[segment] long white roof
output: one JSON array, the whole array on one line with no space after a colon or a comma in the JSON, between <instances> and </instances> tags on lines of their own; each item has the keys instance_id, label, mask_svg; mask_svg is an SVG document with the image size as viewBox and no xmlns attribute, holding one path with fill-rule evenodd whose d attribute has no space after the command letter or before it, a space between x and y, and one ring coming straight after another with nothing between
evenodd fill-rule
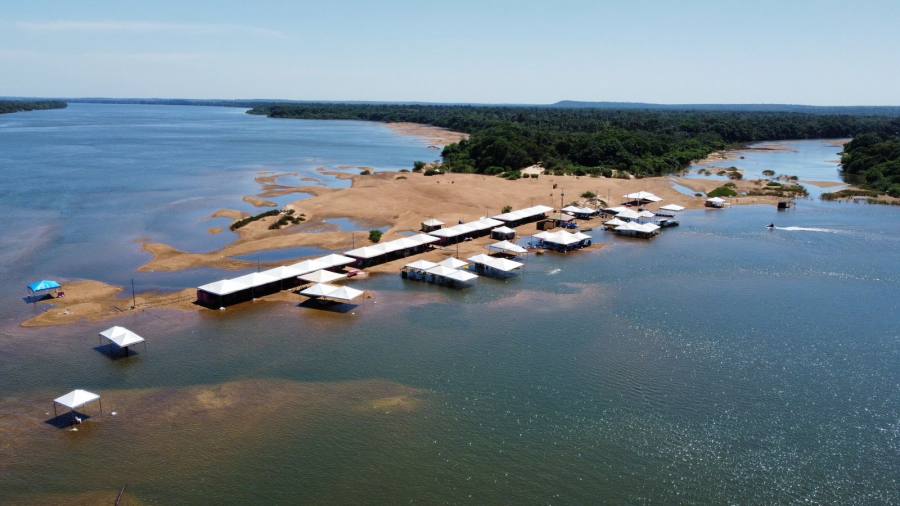
<instances>
[{"instance_id":1,"label":"long white roof","mask_svg":"<svg viewBox=\"0 0 900 506\"><path fill-rule=\"evenodd\" d=\"M372 258L396 251L415 247L434 242L439 239L427 234L418 234L413 236L400 238L395 240L368 246L358 248L345 252L346 255L357 258L365 259ZM433 234L447 229L442 229L431 233Z\"/></svg>"},{"instance_id":2,"label":"long white roof","mask_svg":"<svg viewBox=\"0 0 900 506\"><path fill-rule=\"evenodd\" d=\"M526 249L516 244L509 241L501 241L488 246L489 249L493 249L509 253L516 254L520 254L528 252Z\"/></svg>"},{"instance_id":3,"label":"long white roof","mask_svg":"<svg viewBox=\"0 0 900 506\"><path fill-rule=\"evenodd\" d=\"M568 213L577 214L593 214L597 212L596 210L591 208L574 206L570 205L561 210Z\"/></svg>"},{"instance_id":4,"label":"long white roof","mask_svg":"<svg viewBox=\"0 0 900 506\"><path fill-rule=\"evenodd\" d=\"M529 218L550 212L554 208L542 205L538 205L497 215L492 217L495 219L500 220L505 222L516 221L523 219Z\"/></svg>"},{"instance_id":5,"label":"long white roof","mask_svg":"<svg viewBox=\"0 0 900 506\"><path fill-rule=\"evenodd\" d=\"M327 283L341 279L346 278L346 275L326 270L318 270L313 272L300 275L298 278L304 281L315 283Z\"/></svg>"},{"instance_id":6,"label":"long white roof","mask_svg":"<svg viewBox=\"0 0 900 506\"><path fill-rule=\"evenodd\" d=\"M484 254L481 254L468 258L470 262L487 266L494 269L505 272L509 272L521 268L524 264L507 259L492 257Z\"/></svg>"},{"instance_id":7,"label":"long white roof","mask_svg":"<svg viewBox=\"0 0 900 506\"><path fill-rule=\"evenodd\" d=\"M282 280L288 279L319 270L332 268L353 263L355 259L337 254L330 254L322 257L305 260L291 265L278 267L257 273L253 273L230 279L225 279L203 285L197 288L203 291L222 296L258 286Z\"/></svg>"},{"instance_id":8,"label":"long white roof","mask_svg":"<svg viewBox=\"0 0 900 506\"><path fill-rule=\"evenodd\" d=\"M503 222L490 218L481 218L481 219L433 231L428 234L436 237L447 238L456 237L468 233L490 229L503 225Z\"/></svg>"},{"instance_id":9,"label":"long white roof","mask_svg":"<svg viewBox=\"0 0 900 506\"><path fill-rule=\"evenodd\" d=\"M126 328L119 326L113 326L99 333L99 335L107 339L115 344L120 348L146 341L144 338Z\"/></svg>"},{"instance_id":10,"label":"long white roof","mask_svg":"<svg viewBox=\"0 0 900 506\"><path fill-rule=\"evenodd\" d=\"M101 397L94 393L79 389L77 389L55 399L54 400L55 403L60 404L71 409L75 409L93 401L97 400Z\"/></svg>"},{"instance_id":11,"label":"long white roof","mask_svg":"<svg viewBox=\"0 0 900 506\"><path fill-rule=\"evenodd\" d=\"M640 191L638 192L632 193L624 195L624 197L629 199L636 200L646 200L652 202L657 202L663 200L662 198L652 193L644 191Z\"/></svg>"}]
</instances>

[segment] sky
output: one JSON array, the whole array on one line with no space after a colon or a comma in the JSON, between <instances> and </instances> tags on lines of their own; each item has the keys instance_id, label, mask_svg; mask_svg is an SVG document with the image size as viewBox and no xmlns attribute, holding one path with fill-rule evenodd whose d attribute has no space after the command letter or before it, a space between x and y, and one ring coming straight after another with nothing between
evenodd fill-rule
<instances>
[{"instance_id":1,"label":"sky","mask_svg":"<svg viewBox=\"0 0 900 506\"><path fill-rule=\"evenodd\" d=\"M0 1L0 96L88 97L242 98L510 103L550 103L560 100L616 101L670 103L791 103L825 105L900 105L900 0L779 0L646 0L393 1L332 0L327 2L246 0L64 1Z\"/></svg>"}]
</instances>

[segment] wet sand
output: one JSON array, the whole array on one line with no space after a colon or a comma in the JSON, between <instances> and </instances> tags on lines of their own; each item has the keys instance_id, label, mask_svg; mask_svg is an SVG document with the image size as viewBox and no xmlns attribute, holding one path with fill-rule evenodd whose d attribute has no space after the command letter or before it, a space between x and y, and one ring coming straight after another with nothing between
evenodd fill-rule
<instances>
[{"instance_id":1,"label":"wet sand","mask_svg":"<svg viewBox=\"0 0 900 506\"><path fill-rule=\"evenodd\" d=\"M435 148L441 148L449 144L456 143L469 138L468 134L429 125L415 123L401 122L385 123L385 125L398 134L422 138Z\"/></svg>"}]
</instances>

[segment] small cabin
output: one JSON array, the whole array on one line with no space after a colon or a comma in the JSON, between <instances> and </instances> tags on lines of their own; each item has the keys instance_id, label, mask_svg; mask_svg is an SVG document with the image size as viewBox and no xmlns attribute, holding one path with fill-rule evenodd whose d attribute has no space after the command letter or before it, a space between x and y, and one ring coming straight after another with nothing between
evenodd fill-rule
<instances>
[{"instance_id":1,"label":"small cabin","mask_svg":"<svg viewBox=\"0 0 900 506\"><path fill-rule=\"evenodd\" d=\"M506 240L511 240L515 238L516 233L514 229L504 226L496 228L491 231L491 238L495 240L501 241Z\"/></svg>"},{"instance_id":2,"label":"small cabin","mask_svg":"<svg viewBox=\"0 0 900 506\"><path fill-rule=\"evenodd\" d=\"M429 219L421 222L421 226L420 230L425 233L431 232L436 230L441 229L444 224L445 223L441 221L436 219Z\"/></svg>"}]
</instances>

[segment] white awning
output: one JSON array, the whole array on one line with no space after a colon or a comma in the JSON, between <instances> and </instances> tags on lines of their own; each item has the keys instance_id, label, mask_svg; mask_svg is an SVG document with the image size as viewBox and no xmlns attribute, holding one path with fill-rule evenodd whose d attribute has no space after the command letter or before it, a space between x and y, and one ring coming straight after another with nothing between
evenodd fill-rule
<instances>
[{"instance_id":1,"label":"white awning","mask_svg":"<svg viewBox=\"0 0 900 506\"><path fill-rule=\"evenodd\" d=\"M54 402L70 409L76 409L88 403L98 400L100 396L94 393L79 389L77 389L55 399Z\"/></svg>"},{"instance_id":2,"label":"white awning","mask_svg":"<svg viewBox=\"0 0 900 506\"><path fill-rule=\"evenodd\" d=\"M617 217L621 219L637 219L641 217L639 213L633 210L629 209L625 209L617 214Z\"/></svg>"},{"instance_id":3,"label":"white awning","mask_svg":"<svg viewBox=\"0 0 900 506\"><path fill-rule=\"evenodd\" d=\"M512 254L521 254L528 253L526 249L516 244L509 241L501 241L488 246L488 248Z\"/></svg>"},{"instance_id":4,"label":"white awning","mask_svg":"<svg viewBox=\"0 0 900 506\"><path fill-rule=\"evenodd\" d=\"M326 270L320 270L298 276L301 280L313 283L327 283L346 278L346 275Z\"/></svg>"},{"instance_id":5,"label":"white awning","mask_svg":"<svg viewBox=\"0 0 900 506\"><path fill-rule=\"evenodd\" d=\"M452 238L469 233L481 231L494 228L503 225L503 222L490 218L481 218L481 219L433 231L428 234L433 236L443 238Z\"/></svg>"},{"instance_id":6,"label":"white awning","mask_svg":"<svg viewBox=\"0 0 900 506\"><path fill-rule=\"evenodd\" d=\"M562 211L573 214L584 214L589 215L593 214L597 212L596 210L591 208L585 207L571 206L571 205L562 209Z\"/></svg>"},{"instance_id":7,"label":"white awning","mask_svg":"<svg viewBox=\"0 0 900 506\"><path fill-rule=\"evenodd\" d=\"M468 263L454 257L450 257L442 261L437 264L438 265L455 269L459 269L464 266L468 265Z\"/></svg>"},{"instance_id":8,"label":"white awning","mask_svg":"<svg viewBox=\"0 0 900 506\"><path fill-rule=\"evenodd\" d=\"M661 210L677 212L686 209L684 208L686 207L675 204L667 204L669 205L661 206L659 209Z\"/></svg>"},{"instance_id":9,"label":"white awning","mask_svg":"<svg viewBox=\"0 0 900 506\"><path fill-rule=\"evenodd\" d=\"M325 298L342 302L349 302L355 299L365 292L355 289L349 287L339 286L323 283L319 283L301 291L299 294L314 298Z\"/></svg>"},{"instance_id":10,"label":"white awning","mask_svg":"<svg viewBox=\"0 0 900 506\"><path fill-rule=\"evenodd\" d=\"M545 214L552 211L552 207L542 205L538 205L527 208L513 211L494 216L495 219L507 222L517 221Z\"/></svg>"},{"instance_id":11,"label":"white awning","mask_svg":"<svg viewBox=\"0 0 900 506\"><path fill-rule=\"evenodd\" d=\"M624 197L633 200L643 201L644 200L651 202L657 202L663 200L662 198L652 193L644 191L640 191L638 192L632 193L624 195Z\"/></svg>"},{"instance_id":12,"label":"white awning","mask_svg":"<svg viewBox=\"0 0 900 506\"><path fill-rule=\"evenodd\" d=\"M437 241L438 239L427 234L417 234L417 235L406 237L383 243L358 248L345 252L346 255L357 258L364 259L372 258L393 252L420 246ZM447 229L441 229L432 233L434 233Z\"/></svg>"},{"instance_id":13,"label":"white awning","mask_svg":"<svg viewBox=\"0 0 900 506\"><path fill-rule=\"evenodd\" d=\"M99 335L107 339L121 348L145 341L144 338L126 328L119 326L114 326L99 333Z\"/></svg>"},{"instance_id":14,"label":"white awning","mask_svg":"<svg viewBox=\"0 0 900 506\"><path fill-rule=\"evenodd\" d=\"M496 228L495 228L491 231L494 232L498 232L496 233L506 234L515 233L515 230L506 226L501 226Z\"/></svg>"},{"instance_id":15,"label":"white awning","mask_svg":"<svg viewBox=\"0 0 900 506\"><path fill-rule=\"evenodd\" d=\"M425 260L418 260L406 265L405 268L409 269L426 271L433 268L439 266L436 263Z\"/></svg>"},{"instance_id":16,"label":"white awning","mask_svg":"<svg viewBox=\"0 0 900 506\"><path fill-rule=\"evenodd\" d=\"M483 254L479 254L467 259L472 263L479 264L504 272L509 272L521 268L524 264L507 259L493 257Z\"/></svg>"},{"instance_id":17,"label":"white awning","mask_svg":"<svg viewBox=\"0 0 900 506\"><path fill-rule=\"evenodd\" d=\"M476 279L478 276L474 274L456 269L439 265L425 272L436 276L462 282L467 282Z\"/></svg>"},{"instance_id":18,"label":"white awning","mask_svg":"<svg viewBox=\"0 0 900 506\"><path fill-rule=\"evenodd\" d=\"M615 227L617 231L630 231L642 233L652 233L660 228L658 225L650 223L643 224L631 222Z\"/></svg>"},{"instance_id":19,"label":"white awning","mask_svg":"<svg viewBox=\"0 0 900 506\"><path fill-rule=\"evenodd\" d=\"M566 246L580 242L582 239L577 239L574 235L566 231L549 232L545 231L534 235L535 237L547 242Z\"/></svg>"}]
</instances>

